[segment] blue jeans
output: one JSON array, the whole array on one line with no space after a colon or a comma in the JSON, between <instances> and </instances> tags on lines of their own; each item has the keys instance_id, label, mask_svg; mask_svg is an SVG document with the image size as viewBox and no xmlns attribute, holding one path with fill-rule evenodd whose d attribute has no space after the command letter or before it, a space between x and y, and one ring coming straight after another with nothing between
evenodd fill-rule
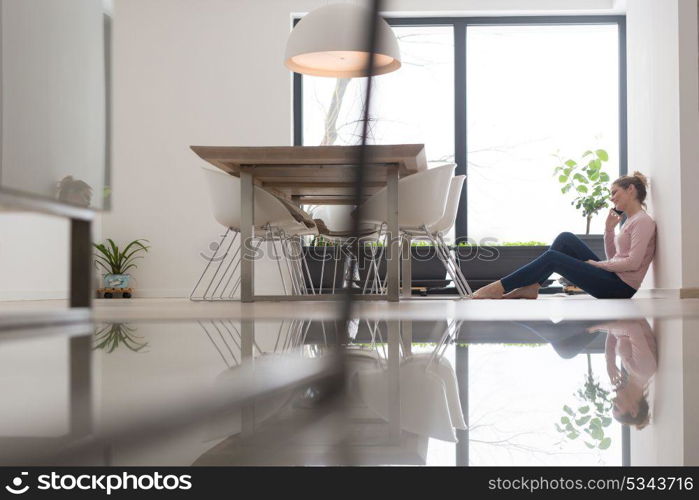
<instances>
[{"instance_id":1,"label":"blue jeans","mask_svg":"<svg viewBox=\"0 0 699 500\"><path fill-rule=\"evenodd\" d=\"M589 260L599 261L600 260L584 242L570 232L563 232L557 236L550 248L535 260L510 274L500 280L505 292L535 283L543 284L549 277L554 272L559 274L592 296L598 298L630 298L638 291L627 284L613 272L599 268L585 262Z\"/></svg>"}]
</instances>

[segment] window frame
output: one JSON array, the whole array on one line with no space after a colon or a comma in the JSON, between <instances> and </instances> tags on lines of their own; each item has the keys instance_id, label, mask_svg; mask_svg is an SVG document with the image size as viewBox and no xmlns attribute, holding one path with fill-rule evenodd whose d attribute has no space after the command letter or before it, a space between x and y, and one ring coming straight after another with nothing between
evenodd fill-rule
<instances>
[{"instance_id":1,"label":"window frame","mask_svg":"<svg viewBox=\"0 0 699 500\"><path fill-rule=\"evenodd\" d=\"M618 59L619 145L619 175L626 175L628 171L627 102L626 21L626 17L622 15L600 15L584 16L520 16L498 17L385 17L390 26L452 26L454 35L454 121L456 175L467 175L468 156L467 151L467 70L466 31L468 26L486 26L513 25L540 26L591 25L617 25L618 35ZM303 145L303 80L301 74L293 73L293 142L295 146ZM466 241L468 237L468 213L467 184L464 183L454 230L456 241ZM294 25L301 19L295 18Z\"/></svg>"}]
</instances>

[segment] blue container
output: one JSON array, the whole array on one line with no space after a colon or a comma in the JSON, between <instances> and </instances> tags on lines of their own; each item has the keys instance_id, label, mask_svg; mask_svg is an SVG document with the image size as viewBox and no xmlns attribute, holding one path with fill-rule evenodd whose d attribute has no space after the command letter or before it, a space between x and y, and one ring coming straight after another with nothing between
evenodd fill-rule
<instances>
[{"instance_id":1,"label":"blue container","mask_svg":"<svg viewBox=\"0 0 699 500\"><path fill-rule=\"evenodd\" d=\"M106 274L103 278L103 283L105 288L115 288L117 289L128 288L129 281L130 275L126 274Z\"/></svg>"}]
</instances>

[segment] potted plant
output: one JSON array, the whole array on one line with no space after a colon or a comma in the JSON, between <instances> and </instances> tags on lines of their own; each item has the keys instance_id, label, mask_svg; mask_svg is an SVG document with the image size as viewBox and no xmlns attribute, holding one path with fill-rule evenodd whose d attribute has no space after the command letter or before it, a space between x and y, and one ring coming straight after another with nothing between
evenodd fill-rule
<instances>
[{"instance_id":1,"label":"potted plant","mask_svg":"<svg viewBox=\"0 0 699 500\"><path fill-rule=\"evenodd\" d=\"M608 185L610 178L608 174L603 171L603 163L609 161L608 153L601 148L594 151L589 150L584 152L581 161L577 162L572 159L563 160L559 156L560 164L554 168L554 175L558 176L559 183L562 184L561 192L565 194L572 191L578 196L570 203L577 209L581 211L586 220L586 232L582 235L578 235L595 253L601 259L605 258L603 235L599 234L590 235L590 223L592 219L600 210L609 206L608 202L611 194Z\"/></svg>"},{"instance_id":2,"label":"potted plant","mask_svg":"<svg viewBox=\"0 0 699 500\"><path fill-rule=\"evenodd\" d=\"M149 240L141 239L135 240L126 245L126 247L121 251L112 239L107 239L107 244L93 243L93 246L98 250L95 254L95 265L101 268L106 272L103 277L103 285L105 289L128 289L130 276L127 272L131 269L137 267L135 261L137 259L142 258L141 252L147 252L150 247L141 243Z\"/></svg>"}]
</instances>

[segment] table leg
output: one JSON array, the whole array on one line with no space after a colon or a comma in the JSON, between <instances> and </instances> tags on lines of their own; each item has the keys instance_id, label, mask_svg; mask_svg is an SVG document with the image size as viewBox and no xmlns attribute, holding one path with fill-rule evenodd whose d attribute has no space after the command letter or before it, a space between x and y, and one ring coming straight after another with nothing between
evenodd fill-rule
<instances>
[{"instance_id":1,"label":"table leg","mask_svg":"<svg viewBox=\"0 0 699 500\"><path fill-rule=\"evenodd\" d=\"M401 408L400 385L400 335L401 323L397 320L390 320L388 323L388 393L387 397L388 405L389 442L394 445L400 443L401 429Z\"/></svg>"},{"instance_id":2,"label":"table leg","mask_svg":"<svg viewBox=\"0 0 699 500\"><path fill-rule=\"evenodd\" d=\"M71 219L70 226L70 308L90 308L92 303L93 286L92 279L92 251L91 223L89 220Z\"/></svg>"},{"instance_id":3,"label":"table leg","mask_svg":"<svg viewBox=\"0 0 699 500\"><path fill-rule=\"evenodd\" d=\"M402 248L401 246L402 254L401 258L402 282L402 289L401 298L411 298L412 294L412 271L411 248L411 241L410 237L406 236L402 240Z\"/></svg>"},{"instance_id":4,"label":"table leg","mask_svg":"<svg viewBox=\"0 0 699 500\"><path fill-rule=\"evenodd\" d=\"M404 357L408 357L412 355L413 329L413 320L405 320L401 322L401 340L403 348Z\"/></svg>"},{"instance_id":5,"label":"table leg","mask_svg":"<svg viewBox=\"0 0 699 500\"><path fill-rule=\"evenodd\" d=\"M254 364L253 351L255 332L255 324L253 320L241 320L241 367L246 368L243 372L247 378L246 382L252 386L254 383ZM252 436L255 430L255 404L254 399L246 402L241 409L241 435L245 438Z\"/></svg>"},{"instance_id":6,"label":"table leg","mask_svg":"<svg viewBox=\"0 0 699 500\"><path fill-rule=\"evenodd\" d=\"M254 190L252 173L242 168L240 172L241 190L241 196L240 200L241 204L241 225L240 229L241 235L240 243L242 246L240 256L241 254L241 302L254 302L254 251L252 242L253 234L254 212Z\"/></svg>"},{"instance_id":7,"label":"table leg","mask_svg":"<svg viewBox=\"0 0 699 500\"><path fill-rule=\"evenodd\" d=\"M399 301L400 293L400 258L399 253L400 249L398 211L398 166L393 166L388 169L387 176L387 206L388 222L387 242L388 246L387 271L388 278L387 293L387 297L388 301L395 302Z\"/></svg>"},{"instance_id":8,"label":"table leg","mask_svg":"<svg viewBox=\"0 0 699 500\"><path fill-rule=\"evenodd\" d=\"M92 403L92 335L82 335L71 338L69 342L69 362L70 380L69 384L70 426L70 435L75 438L87 436L92 432L93 426Z\"/></svg>"}]
</instances>

